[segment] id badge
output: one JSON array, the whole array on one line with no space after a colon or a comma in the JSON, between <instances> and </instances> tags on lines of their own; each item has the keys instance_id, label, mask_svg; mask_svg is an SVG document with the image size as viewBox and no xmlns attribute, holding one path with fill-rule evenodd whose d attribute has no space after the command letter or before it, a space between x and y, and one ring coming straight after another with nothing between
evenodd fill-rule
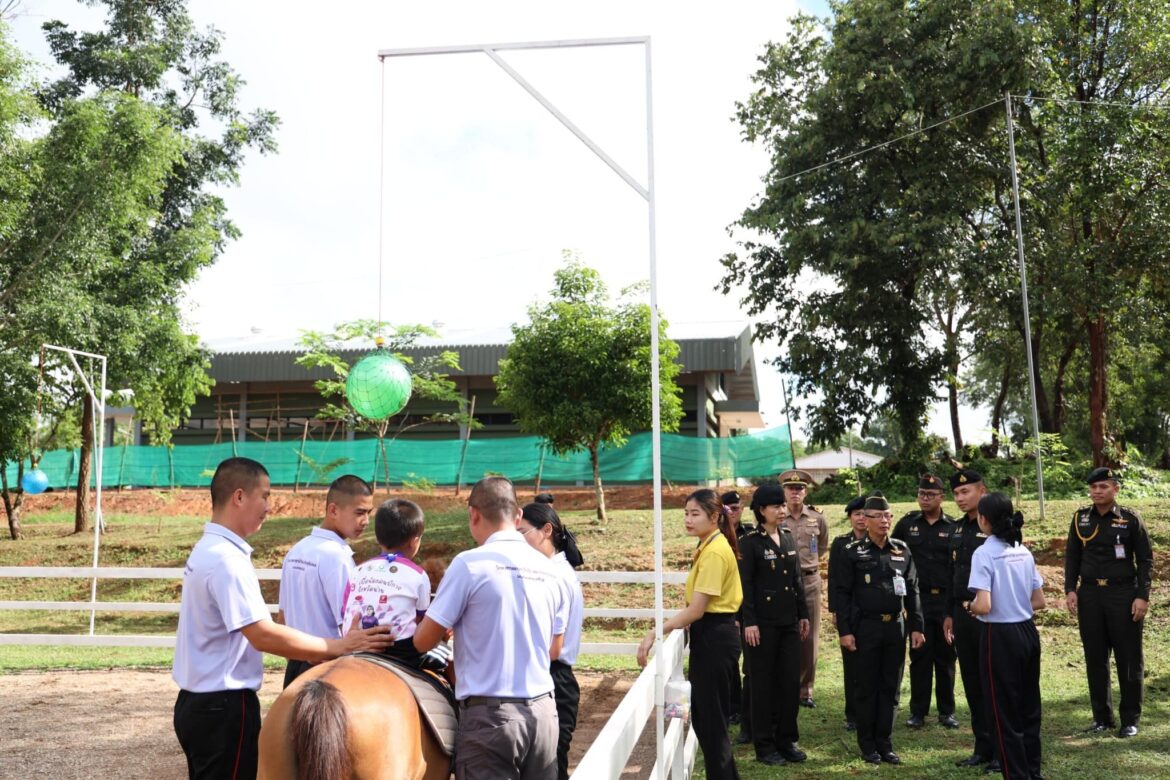
<instances>
[{"instance_id":1,"label":"id badge","mask_svg":"<svg viewBox=\"0 0 1170 780\"><path fill-rule=\"evenodd\" d=\"M1124 544L1115 544L1114 548L1115 554L1115 559L1122 560L1126 559L1126 550Z\"/></svg>"},{"instance_id":2,"label":"id badge","mask_svg":"<svg viewBox=\"0 0 1170 780\"><path fill-rule=\"evenodd\" d=\"M903 597L907 595L905 580L901 574L895 574L893 581L894 592L896 596Z\"/></svg>"}]
</instances>

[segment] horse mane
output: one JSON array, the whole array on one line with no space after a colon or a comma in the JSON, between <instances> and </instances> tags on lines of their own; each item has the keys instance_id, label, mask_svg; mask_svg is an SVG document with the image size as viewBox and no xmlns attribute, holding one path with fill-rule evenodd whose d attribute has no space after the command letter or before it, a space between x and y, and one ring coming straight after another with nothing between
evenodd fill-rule
<instances>
[{"instance_id":1,"label":"horse mane","mask_svg":"<svg viewBox=\"0 0 1170 780\"><path fill-rule=\"evenodd\" d=\"M290 736L296 761L296 780L347 780L351 777L352 767L347 742L347 716L344 703L337 688L331 684L320 679L314 679L307 682L297 694L292 706L291 729Z\"/></svg>"}]
</instances>

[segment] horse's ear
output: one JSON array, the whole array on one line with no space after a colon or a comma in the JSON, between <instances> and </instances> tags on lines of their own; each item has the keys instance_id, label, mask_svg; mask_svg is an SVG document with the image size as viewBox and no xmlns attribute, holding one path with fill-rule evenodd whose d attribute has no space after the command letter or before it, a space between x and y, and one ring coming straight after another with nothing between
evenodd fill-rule
<instances>
[{"instance_id":1,"label":"horse's ear","mask_svg":"<svg viewBox=\"0 0 1170 780\"><path fill-rule=\"evenodd\" d=\"M428 558L422 562L421 566L427 574L431 584L432 591L437 591L440 583L446 571L446 566L442 560L437 558Z\"/></svg>"}]
</instances>

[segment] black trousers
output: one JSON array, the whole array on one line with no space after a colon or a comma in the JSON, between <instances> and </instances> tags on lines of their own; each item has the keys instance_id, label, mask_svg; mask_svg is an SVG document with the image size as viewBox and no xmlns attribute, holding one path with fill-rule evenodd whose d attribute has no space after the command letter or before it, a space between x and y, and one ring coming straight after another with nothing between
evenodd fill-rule
<instances>
[{"instance_id":1,"label":"black trousers","mask_svg":"<svg viewBox=\"0 0 1170 780\"><path fill-rule=\"evenodd\" d=\"M846 650L843 646L841 649L844 684L844 702L845 720L856 724L856 706L855 702L857 682L857 652Z\"/></svg>"},{"instance_id":2,"label":"black trousers","mask_svg":"<svg viewBox=\"0 0 1170 780\"><path fill-rule=\"evenodd\" d=\"M311 662L289 659L287 663L285 677L284 675L283 687L287 688L293 681L307 670L313 665Z\"/></svg>"},{"instance_id":3,"label":"black trousers","mask_svg":"<svg viewBox=\"0 0 1170 780\"><path fill-rule=\"evenodd\" d=\"M757 757L764 757L777 751L778 747L793 744L799 740L798 719L800 684L800 648L799 627L795 625L782 627L759 625L760 641L756 647L747 646L747 651L752 671L750 681L752 688L750 696L752 707L753 740Z\"/></svg>"},{"instance_id":4,"label":"black trousers","mask_svg":"<svg viewBox=\"0 0 1170 780\"><path fill-rule=\"evenodd\" d=\"M984 696L992 716L993 732L1003 776L1007 780L1026 780L1041 776L1041 694L1040 689L1041 655L1039 635L1032 619L1019 623L986 623L980 637L980 664Z\"/></svg>"},{"instance_id":5,"label":"black trousers","mask_svg":"<svg viewBox=\"0 0 1170 780\"><path fill-rule=\"evenodd\" d=\"M707 777L711 780L738 780L739 776L728 735L731 681L732 677L739 674L740 637L732 614L707 613L690 626L690 655L688 678L692 686L692 726L703 754Z\"/></svg>"},{"instance_id":6,"label":"black trousers","mask_svg":"<svg viewBox=\"0 0 1170 780\"><path fill-rule=\"evenodd\" d=\"M189 779L194 780L251 780L256 777L258 761L258 737L261 725L260 706L256 692L249 689L199 693L180 690L175 704L173 723L176 735L186 757Z\"/></svg>"},{"instance_id":7,"label":"black trousers","mask_svg":"<svg viewBox=\"0 0 1170 780\"><path fill-rule=\"evenodd\" d=\"M856 715L858 745L863 754L892 751L891 736L899 686L905 660L906 643L904 625L900 619L887 621L876 618L862 617L856 632L856 662L858 669L857 690L854 700Z\"/></svg>"},{"instance_id":8,"label":"black trousers","mask_svg":"<svg viewBox=\"0 0 1170 780\"><path fill-rule=\"evenodd\" d=\"M927 595L922 598L925 617L925 644L920 648L909 650L910 714L924 719L929 712L933 685L937 711L940 717L955 714L954 688L956 655L953 647L947 643L943 634L943 623L945 616L945 607L938 596Z\"/></svg>"},{"instance_id":9,"label":"black trousers","mask_svg":"<svg viewBox=\"0 0 1170 780\"><path fill-rule=\"evenodd\" d=\"M747 646L742 633L742 624L740 630L742 666L742 683L737 675L733 683L731 694L731 712L740 714L740 732L748 735L752 734L751 691L751 685L750 681L751 671L750 662L747 651Z\"/></svg>"},{"instance_id":10,"label":"black trousers","mask_svg":"<svg viewBox=\"0 0 1170 780\"><path fill-rule=\"evenodd\" d=\"M994 758L996 754L991 737L989 716L983 696L980 669L979 647L983 624L968 614L958 603L953 614L954 648L956 652L966 700L970 711L971 727L975 738L974 753L988 759Z\"/></svg>"},{"instance_id":11,"label":"black trousers","mask_svg":"<svg viewBox=\"0 0 1170 780\"><path fill-rule=\"evenodd\" d=\"M1116 660L1120 695L1120 725L1138 725L1142 709L1144 690L1144 665L1142 645L1143 621L1134 623L1131 611L1135 593L1133 587L1101 587L1085 584L1078 591L1079 628L1085 657L1090 699L1094 721L1114 725L1109 663L1111 651Z\"/></svg>"},{"instance_id":12,"label":"black trousers","mask_svg":"<svg viewBox=\"0 0 1170 780\"><path fill-rule=\"evenodd\" d=\"M569 776L568 770L570 745L577 721L580 696L580 688L570 665L557 661L552 661L550 670L554 685L554 695L559 723L557 751L557 760L558 780L566 780Z\"/></svg>"}]
</instances>

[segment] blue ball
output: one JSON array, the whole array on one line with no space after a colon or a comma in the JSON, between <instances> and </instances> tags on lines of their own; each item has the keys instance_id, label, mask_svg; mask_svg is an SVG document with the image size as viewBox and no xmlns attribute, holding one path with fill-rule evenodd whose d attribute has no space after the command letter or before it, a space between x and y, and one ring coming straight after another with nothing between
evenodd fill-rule
<instances>
[{"instance_id":1,"label":"blue ball","mask_svg":"<svg viewBox=\"0 0 1170 780\"><path fill-rule=\"evenodd\" d=\"M25 493L32 494L39 494L44 492L49 486L49 480L46 474L38 468L25 472L22 478L21 485Z\"/></svg>"}]
</instances>

